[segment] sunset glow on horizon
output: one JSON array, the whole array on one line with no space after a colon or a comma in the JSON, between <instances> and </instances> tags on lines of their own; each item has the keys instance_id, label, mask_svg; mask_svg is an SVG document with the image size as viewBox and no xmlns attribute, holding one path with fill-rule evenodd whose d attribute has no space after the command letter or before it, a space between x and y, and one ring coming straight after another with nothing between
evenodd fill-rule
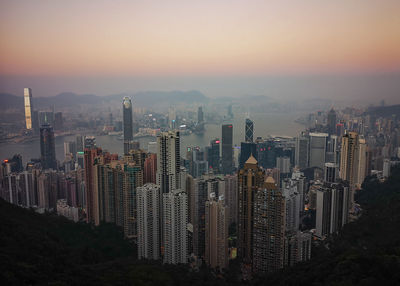
<instances>
[{"instance_id":1,"label":"sunset glow on horizon","mask_svg":"<svg viewBox=\"0 0 400 286\"><path fill-rule=\"evenodd\" d=\"M152 76L173 75L221 75L240 74L245 75L294 73L298 74L335 72L374 71L398 71L400 67L400 1L389 0L385 1L322 1L312 0L286 1L38 1L2 1L0 9L0 35L3 40L0 46L0 75L107 75L114 76L137 75Z\"/></svg>"}]
</instances>

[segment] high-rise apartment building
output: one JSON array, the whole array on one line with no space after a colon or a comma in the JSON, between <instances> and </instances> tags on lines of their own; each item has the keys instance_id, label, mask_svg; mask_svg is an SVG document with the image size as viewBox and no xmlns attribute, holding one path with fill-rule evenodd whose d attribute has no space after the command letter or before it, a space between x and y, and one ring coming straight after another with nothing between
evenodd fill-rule
<instances>
[{"instance_id":1,"label":"high-rise apartment building","mask_svg":"<svg viewBox=\"0 0 400 286\"><path fill-rule=\"evenodd\" d=\"M193 226L193 251L196 256L200 258L204 258L205 252L205 204L208 199L208 186L206 180L203 178L193 179L194 183L193 203L191 205L193 208L192 222Z\"/></svg>"},{"instance_id":2,"label":"high-rise apartment building","mask_svg":"<svg viewBox=\"0 0 400 286\"><path fill-rule=\"evenodd\" d=\"M55 144L53 128L50 125L46 124L40 128L40 144L41 158L41 162L43 169L52 169L56 170L57 168L56 156L55 149Z\"/></svg>"},{"instance_id":3,"label":"high-rise apartment building","mask_svg":"<svg viewBox=\"0 0 400 286\"><path fill-rule=\"evenodd\" d=\"M358 140L358 134L355 132L349 132L342 137L341 155L340 166L340 175L341 179L348 181L351 187L353 187L355 174L354 173L355 169L356 151Z\"/></svg>"},{"instance_id":4,"label":"high-rise apartment building","mask_svg":"<svg viewBox=\"0 0 400 286\"><path fill-rule=\"evenodd\" d=\"M72 141L67 141L69 142L64 142L64 154L66 157L69 156L75 159L76 157L77 150L76 149L76 142Z\"/></svg>"},{"instance_id":5,"label":"high-rise apartment building","mask_svg":"<svg viewBox=\"0 0 400 286\"><path fill-rule=\"evenodd\" d=\"M338 177L338 168L336 164L334 163L325 163L324 172L324 181L330 183L335 183Z\"/></svg>"},{"instance_id":6,"label":"high-rise apartment building","mask_svg":"<svg viewBox=\"0 0 400 286\"><path fill-rule=\"evenodd\" d=\"M6 176L3 180L4 184L4 189L5 193L2 194L3 199L7 200L9 203L22 206L29 207L33 206L37 204L36 198L35 185L35 179L33 173L28 171L24 171L19 173L11 173ZM0 191L3 189L0 187Z\"/></svg>"},{"instance_id":7,"label":"high-rise apartment building","mask_svg":"<svg viewBox=\"0 0 400 286\"><path fill-rule=\"evenodd\" d=\"M300 194L298 190L298 185L296 181L291 179L284 179L282 186L282 194L285 199L285 210L286 208L285 217L285 231L288 232L295 233L299 230L300 222L300 212L304 205L301 205L301 199Z\"/></svg>"},{"instance_id":8,"label":"high-rise apartment building","mask_svg":"<svg viewBox=\"0 0 400 286\"><path fill-rule=\"evenodd\" d=\"M272 177L268 177L264 183L262 188L256 192L254 200L253 239L252 252L253 250L252 269L253 273L262 272L273 272L283 268L284 258L285 224L285 198Z\"/></svg>"},{"instance_id":9,"label":"high-rise apartment building","mask_svg":"<svg viewBox=\"0 0 400 286\"><path fill-rule=\"evenodd\" d=\"M356 167L354 182L355 185L355 189L361 189L361 186L368 172L367 167L367 155L368 151L367 149L366 140L361 136L359 136L358 142L356 150L356 156L355 169Z\"/></svg>"},{"instance_id":10,"label":"high-rise apartment building","mask_svg":"<svg viewBox=\"0 0 400 286\"><path fill-rule=\"evenodd\" d=\"M157 161L157 154L155 154L149 153L147 157L144 162L144 183L156 183Z\"/></svg>"},{"instance_id":11,"label":"high-rise apartment building","mask_svg":"<svg viewBox=\"0 0 400 286\"><path fill-rule=\"evenodd\" d=\"M162 193L163 197L163 211L163 239L164 253L163 262L171 264L187 263L188 259L187 250L188 250L187 241L187 226L188 222L187 195L183 190L172 190L167 193Z\"/></svg>"},{"instance_id":12,"label":"high-rise apartment building","mask_svg":"<svg viewBox=\"0 0 400 286\"><path fill-rule=\"evenodd\" d=\"M311 244L312 234L309 232L304 232L298 231L295 233L286 233L285 241L284 258L284 266L292 266L297 263L306 261L311 258Z\"/></svg>"},{"instance_id":13,"label":"high-rise apartment building","mask_svg":"<svg viewBox=\"0 0 400 286\"><path fill-rule=\"evenodd\" d=\"M129 162L124 164L124 170L123 193L124 221L124 232L127 237L137 239L137 197L136 192L138 187L143 186L143 171L140 165L138 165L133 162Z\"/></svg>"},{"instance_id":14,"label":"high-rise apartment building","mask_svg":"<svg viewBox=\"0 0 400 286\"><path fill-rule=\"evenodd\" d=\"M138 258L151 259L157 260L161 258L161 226L160 228L161 220L161 196L160 187L151 183L149 183L137 188L137 198L138 236L137 245L138 243Z\"/></svg>"},{"instance_id":15,"label":"high-rise apartment building","mask_svg":"<svg viewBox=\"0 0 400 286\"><path fill-rule=\"evenodd\" d=\"M206 225L205 216L205 205L207 200L209 200L211 194L216 197L223 196L225 192L225 182L222 178L211 175L206 175L201 178L194 179L193 181L194 187L192 197L190 198L191 202L190 204L193 209L191 214L193 227L193 246L194 254L198 257L204 259L205 255L205 223Z\"/></svg>"},{"instance_id":16,"label":"high-rise apartment building","mask_svg":"<svg viewBox=\"0 0 400 286\"><path fill-rule=\"evenodd\" d=\"M333 233L338 232L348 220L350 197L349 187L344 184L334 183L329 183L319 186L316 190L316 237L323 238Z\"/></svg>"},{"instance_id":17,"label":"high-rise apartment building","mask_svg":"<svg viewBox=\"0 0 400 286\"><path fill-rule=\"evenodd\" d=\"M124 96L122 105L123 109L123 122L124 142L124 154L128 154L130 149L131 142L133 141L133 130L132 105L131 98L127 97L125 97Z\"/></svg>"},{"instance_id":18,"label":"high-rise apartment building","mask_svg":"<svg viewBox=\"0 0 400 286\"><path fill-rule=\"evenodd\" d=\"M86 221L93 224L98 225L100 222L98 191L96 187L95 174L95 165L94 167L95 162L95 158L101 154L102 152L101 148L91 147L93 148L84 148L84 159L85 181L85 190L86 212Z\"/></svg>"},{"instance_id":19,"label":"high-rise apartment building","mask_svg":"<svg viewBox=\"0 0 400 286\"><path fill-rule=\"evenodd\" d=\"M350 198L351 202L351 208L353 208L354 192L361 187L361 185L364 180L367 173L367 148L366 144L365 139L361 137L358 133L354 132L349 132L342 137L341 155L340 166L340 178L348 182L351 192Z\"/></svg>"},{"instance_id":20,"label":"high-rise apartment building","mask_svg":"<svg viewBox=\"0 0 400 286\"><path fill-rule=\"evenodd\" d=\"M92 203L88 206L93 205L94 221L96 225L99 221L112 222L123 228L126 237L135 239L137 236L137 189L143 185L143 171L141 166L132 160L119 160L115 154L104 153L96 155L92 166L93 180L93 188Z\"/></svg>"},{"instance_id":21,"label":"high-rise apartment building","mask_svg":"<svg viewBox=\"0 0 400 286\"><path fill-rule=\"evenodd\" d=\"M157 183L161 188L162 193L167 193L172 190L180 188L180 165L181 167L180 158L180 135L178 131L161 132L157 137Z\"/></svg>"},{"instance_id":22,"label":"high-rise apartment building","mask_svg":"<svg viewBox=\"0 0 400 286\"><path fill-rule=\"evenodd\" d=\"M32 103L32 92L31 88L24 88L24 99L25 113L26 129L28 130L32 130L33 125L32 124L32 114L33 116L32 108L33 110Z\"/></svg>"},{"instance_id":23,"label":"high-rise apartment building","mask_svg":"<svg viewBox=\"0 0 400 286\"><path fill-rule=\"evenodd\" d=\"M233 125L231 124L225 124L223 125L222 126L222 172L225 174L230 174L232 173L233 165Z\"/></svg>"},{"instance_id":24,"label":"high-rise apartment building","mask_svg":"<svg viewBox=\"0 0 400 286\"><path fill-rule=\"evenodd\" d=\"M251 119L247 118L245 121L245 142L253 142L254 132L254 123Z\"/></svg>"},{"instance_id":25,"label":"high-rise apartment building","mask_svg":"<svg viewBox=\"0 0 400 286\"><path fill-rule=\"evenodd\" d=\"M229 209L224 202L223 196L219 196L218 200L213 192L205 205L205 258L206 264L212 268L227 269L228 267L228 235L229 213Z\"/></svg>"},{"instance_id":26,"label":"high-rise apartment building","mask_svg":"<svg viewBox=\"0 0 400 286\"><path fill-rule=\"evenodd\" d=\"M257 163L256 159L252 156L245 162L243 169L239 170L238 175L238 215L239 219L238 224L238 242L239 240L238 254L239 258L247 265L251 265L253 258L253 251L254 247L253 240L253 224L255 220L254 213L255 208L254 206L254 202L257 192L263 187L264 179L264 173Z\"/></svg>"},{"instance_id":27,"label":"high-rise apartment building","mask_svg":"<svg viewBox=\"0 0 400 286\"><path fill-rule=\"evenodd\" d=\"M238 186L237 179L237 174L232 174L234 175L228 175L224 176L225 186L224 200L229 209L229 225L233 224L234 222L237 226L238 218L238 194L237 190Z\"/></svg>"}]
</instances>

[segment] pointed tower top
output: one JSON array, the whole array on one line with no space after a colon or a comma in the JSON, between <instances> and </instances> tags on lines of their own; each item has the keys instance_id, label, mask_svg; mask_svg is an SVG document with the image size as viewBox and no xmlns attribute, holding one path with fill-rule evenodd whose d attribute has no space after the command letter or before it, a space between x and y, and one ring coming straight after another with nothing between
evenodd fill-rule
<instances>
[{"instance_id":1,"label":"pointed tower top","mask_svg":"<svg viewBox=\"0 0 400 286\"><path fill-rule=\"evenodd\" d=\"M275 180L272 178L274 177L268 176L265 181L266 183L270 183L275 184Z\"/></svg>"},{"instance_id":2,"label":"pointed tower top","mask_svg":"<svg viewBox=\"0 0 400 286\"><path fill-rule=\"evenodd\" d=\"M251 154L247 161L246 160L245 164L257 164L257 160L254 158L253 154Z\"/></svg>"}]
</instances>

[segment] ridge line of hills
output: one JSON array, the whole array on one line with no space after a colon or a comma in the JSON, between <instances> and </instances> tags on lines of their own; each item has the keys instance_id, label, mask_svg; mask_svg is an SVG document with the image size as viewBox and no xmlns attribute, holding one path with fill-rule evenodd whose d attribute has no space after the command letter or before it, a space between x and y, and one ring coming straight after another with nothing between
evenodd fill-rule
<instances>
[{"instance_id":1,"label":"ridge line of hills","mask_svg":"<svg viewBox=\"0 0 400 286\"><path fill-rule=\"evenodd\" d=\"M129 96L133 98L137 104L145 106L153 104L155 102L168 100L171 104L180 102L187 103L191 103L195 102L204 103L208 102L209 98L199 91L193 90L188 91L149 91L133 93L124 93L105 96L99 96L92 94L84 94L80 95L70 92L61 93L54 96L46 97L35 96L35 92L32 98L33 106L39 106L42 108L56 106L74 106L83 104L104 103L116 100L122 102L122 98L125 96ZM23 96L17 96L13 94L5 93L0 93L0 103L1 101L0 109L19 108L23 108Z\"/></svg>"}]
</instances>

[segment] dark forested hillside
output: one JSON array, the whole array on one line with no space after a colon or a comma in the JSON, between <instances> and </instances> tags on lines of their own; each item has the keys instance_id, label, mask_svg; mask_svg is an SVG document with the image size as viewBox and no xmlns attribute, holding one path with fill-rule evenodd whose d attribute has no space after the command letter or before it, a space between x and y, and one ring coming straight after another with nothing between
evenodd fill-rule
<instances>
[{"instance_id":1,"label":"dark forested hillside","mask_svg":"<svg viewBox=\"0 0 400 286\"><path fill-rule=\"evenodd\" d=\"M400 168L392 170L392 175L386 182L381 183L374 177L368 177L363 185L363 189L356 194L356 199L363 209L363 214L357 221L347 224L338 236L333 238L324 245L314 249L312 259L308 262L267 277L259 277L253 282L257 285L350 285L358 284L365 285L400 285Z\"/></svg>"},{"instance_id":2,"label":"dark forested hillside","mask_svg":"<svg viewBox=\"0 0 400 286\"><path fill-rule=\"evenodd\" d=\"M189 281L196 281L200 285L207 281L215 281L207 270L194 273L190 272L188 266L169 266L150 261L140 261L136 259L137 255L134 245L123 238L122 230L110 224L105 224L98 227L93 227L85 223L75 223L64 218L53 214L42 215L10 204L0 199L0 279L1 285L36 285L40 284L73 285L178 285L185 285Z\"/></svg>"},{"instance_id":3,"label":"dark forested hillside","mask_svg":"<svg viewBox=\"0 0 400 286\"><path fill-rule=\"evenodd\" d=\"M188 266L163 265L158 262L137 261L135 247L124 239L121 230L112 225L103 225L99 227L92 227L83 223L74 223L55 215L39 215L32 211L20 208L0 200L0 281L5 285L23 284L94 285L239 285L243 283L237 279L237 266L223 277L216 278L211 272L204 268L197 272L190 271ZM388 181L381 183L374 177L367 178L362 190L356 196L363 209L363 215L356 221L345 226L342 232L325 244L313 248L313 260L268 276L262 275L255 278L246 285L349 285L357 284L366 285L395 285L400 283L400 169L394 169L393 174Z\"/></svg>"}]
</instances>

